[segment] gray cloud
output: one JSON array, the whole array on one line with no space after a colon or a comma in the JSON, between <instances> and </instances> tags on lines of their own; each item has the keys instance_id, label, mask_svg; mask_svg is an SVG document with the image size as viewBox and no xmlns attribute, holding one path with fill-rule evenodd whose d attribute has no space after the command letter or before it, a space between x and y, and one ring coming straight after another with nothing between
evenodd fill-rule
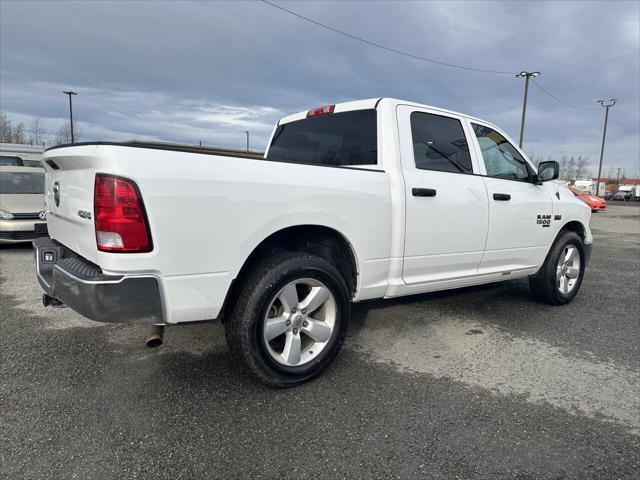
<instances>
[{"instance_id":1,"label":"gray cloud","mask_svg":"<svg viewBox=\"0 0 640 480\"><path fill-rule=\"evenodd\" d=\"M244 143L244 130L251 130L254 148L263 148L273 124L279 116L323 104L368 97L393 96L461 111L492 121L518 137L523 82L511 76L462 71L413 60L339 36L259 2L4 2L0 3L0 100L2 109L18 120L41 115L53 130L67 117L66 97L54 94L70 87L79 92L74 105L85 139L150 138L241 147ZM573 110L531 87L524 149L544 157L563 151L598 159L603 115L594 100L613 96L620 100L611 113L605 165L625 168L632 175L640 166L639 70L640 34L638 2L606 2L280 2L283 6L351 33L403 50L438 60L498 70L540 69L540 84L570 104L596 110ZM33 98L16 98L48 93L55 95Z\"/></svg>"}]
</instances>

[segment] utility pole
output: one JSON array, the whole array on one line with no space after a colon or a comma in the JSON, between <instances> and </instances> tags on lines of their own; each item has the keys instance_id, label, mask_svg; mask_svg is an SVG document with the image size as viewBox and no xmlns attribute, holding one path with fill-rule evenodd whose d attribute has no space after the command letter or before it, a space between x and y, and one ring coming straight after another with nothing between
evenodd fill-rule
<instances>
[{"instance_id":1,"label":"utility pole","mask_svg":"<svg viewBox=\"0 0 640 480\"><path fill-rule=\"evenodd\" d=\"M621 168L617 168L617 171L616 184L619 185L619 181Z\"/></svg>"},{"instance_id":2,"label":"utility pole","mask_svg":"<svg viewBox=\"0 0 640 480\"><path fill-rule=\"evenodd\" d=\"M604 151L606 135L608 119L609 109L616 104L617 100L615 99L610 99L607 103L603 100L599 100L597 101L601 106L605 108L605 116L601 148L599 165L597 182L596 193L598 197L599 193L600 182Z\"/></svg>"},{"instance_id":3,"label":"utility pole","mask_svg":"<svg viewBox=\"0 0 640 480\"><path fill-rule=\"evenodd\" d=\"M250 135L249 131L245 131L244 133L246 134L246 151L249 152L249 135Z\"/></svg>"},{"instance_id":4,"label":"utility pole","mask_svg":"<svg viewBox=\"0 0 640 480\"><path fill-rule=\"evenodd\" d=\"M74 126L73 122L72 103L72 95L77 95L77 93L73 91L64 91L63 93L68 95L69 97L69 103L70 123L71 143L74 143Z\"/></svg>"},{"instance_id":5,"label":"utility pole","mask_svg":"<svg viewBox=\"0 0 640 480\"><path fill-rule=\"evenodd\" d=\"M522 113L520 133L519 142L519 147L522 148L525 122L528 92L529 82L530 78L539 76L541 72L532 72L522 71L515 76L518 78L525 78L525 86Z\"/></svg>"}]
</instances>

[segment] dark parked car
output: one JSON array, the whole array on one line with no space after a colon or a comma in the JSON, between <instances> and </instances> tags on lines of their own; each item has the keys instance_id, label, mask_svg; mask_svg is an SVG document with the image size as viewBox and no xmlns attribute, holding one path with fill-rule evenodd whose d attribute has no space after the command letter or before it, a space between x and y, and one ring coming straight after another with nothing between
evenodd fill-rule
<instances>
[{"instance_id":1,"label":"dark parked car","mask_svg":"<svg viewBox=\"0 0 640 480\"><path fill-rule=\"evenodd\" d=\"M631 193L629 192L620 191L614 194L612 199L616 201L629 201L631 198Z\"/></svg>"}]
</instances>

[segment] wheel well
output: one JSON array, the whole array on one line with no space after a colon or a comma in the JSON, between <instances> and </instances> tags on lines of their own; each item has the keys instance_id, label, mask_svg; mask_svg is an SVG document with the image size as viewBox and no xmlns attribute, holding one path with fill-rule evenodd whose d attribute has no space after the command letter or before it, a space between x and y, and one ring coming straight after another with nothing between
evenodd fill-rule
<instances>
[{"instance_id":1,"label":"wheel well","mask_svg":"<svg viewBox=\"0 0 640 480\"><path fill-rule=\"evenodd\" d=\"M580 222L576 221L570 221L562 227L559 233L559 234L564 231L572 231L578 234L582 239L584 242L586 236L584 227Z\"/></svg>"},{"instance_id":2,"label":"wheel well","mask_svg":"<svg viewBox=\"0 0 640 480\"><path fill-rule=\"evenodd\" d=\"M265 239L253 250L232 282L220 314L218 318L223 322L233 306L246 277L258 263L276 253L283 252L301 252L316 255L330 262L336 267L343 277L351 294L355 293L357 286L357 266L351 245L342 234L328 227L313 225L300 225L286 228L274 233Z\"/></svg>"}]
</instances>

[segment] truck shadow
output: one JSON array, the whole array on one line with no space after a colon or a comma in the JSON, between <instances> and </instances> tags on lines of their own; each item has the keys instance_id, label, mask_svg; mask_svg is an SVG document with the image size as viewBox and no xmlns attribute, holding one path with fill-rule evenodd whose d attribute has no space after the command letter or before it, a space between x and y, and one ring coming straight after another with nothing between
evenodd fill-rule
<instances>
[{"instance_id":1,"label":"truck shadow","mask_svg":"<svg viewBox=\"0 0 640 480\"><path fill-rule=\"evenodd\" d=\"M540 313L541 304L532 299L527 280L525 279L462 288L389 299L365 301L353 304L349 328L351 335L357 335L361 329L378 326L380 315L373 315L384 311L385 324L387 319L400 322L415 321L416 316L422 322L427 322L432 318L444 316L461 318L506 326L515 322L524 315L529 315L535 312ZM407 313L413 313L414 320L407 319Z\"/></svg>"}]
</instances>

